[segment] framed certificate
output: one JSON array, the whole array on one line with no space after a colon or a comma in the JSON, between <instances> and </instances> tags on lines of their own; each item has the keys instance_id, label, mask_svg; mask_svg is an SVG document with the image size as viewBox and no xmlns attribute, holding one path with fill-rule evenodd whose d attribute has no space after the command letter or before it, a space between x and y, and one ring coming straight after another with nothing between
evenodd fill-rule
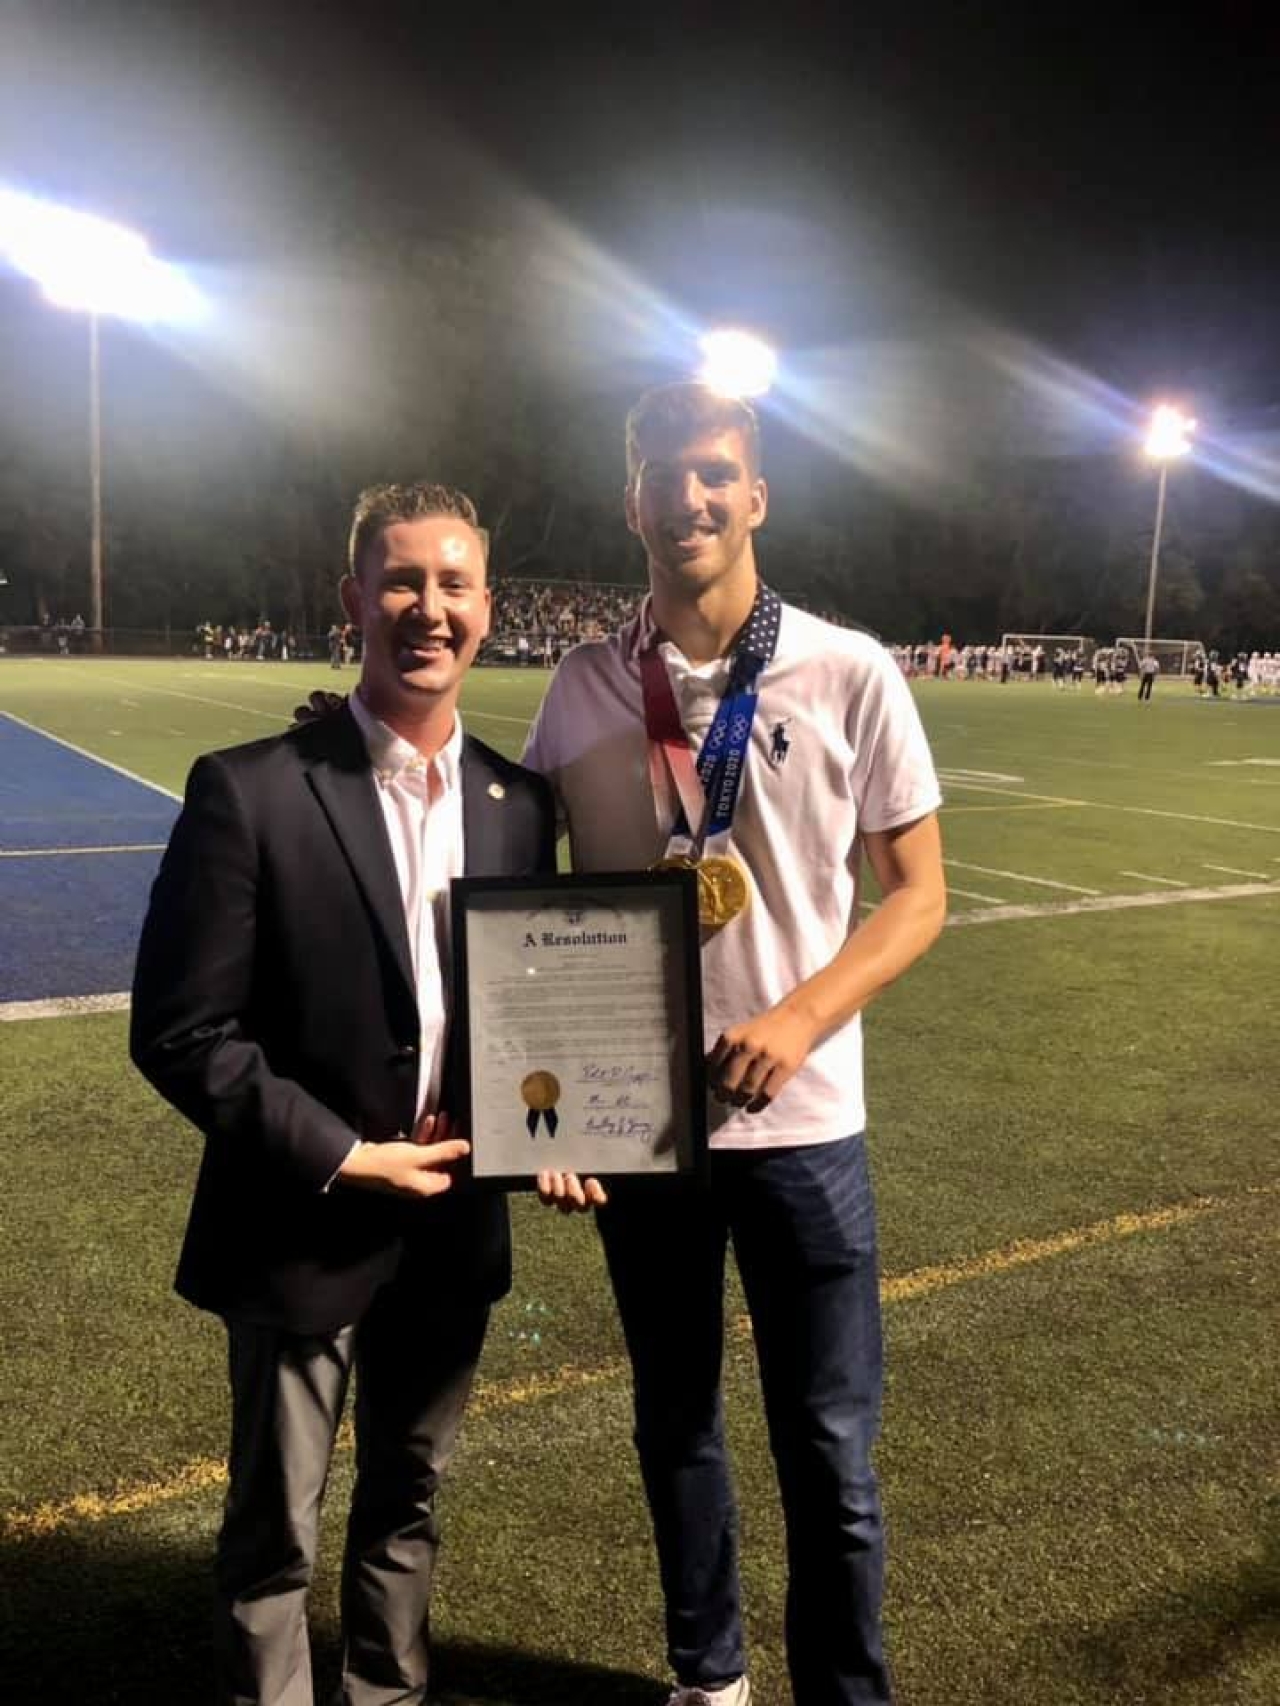
<instances>
[{"instance_id":1,"label":"framed certificate","mask_svg":"<svg viewBox=\"0 0 1280 1706\"><path fill-rule=\"evenodd\" d=\"M702 1167L706 1149L706 1113L696 878L687 870L520 878L462 878L451 883L456 1038L475 1179L508 1188L534 1188L537 1171L548 1168L608 1178L677 1176Z\"/></svg>"}]
</instances>

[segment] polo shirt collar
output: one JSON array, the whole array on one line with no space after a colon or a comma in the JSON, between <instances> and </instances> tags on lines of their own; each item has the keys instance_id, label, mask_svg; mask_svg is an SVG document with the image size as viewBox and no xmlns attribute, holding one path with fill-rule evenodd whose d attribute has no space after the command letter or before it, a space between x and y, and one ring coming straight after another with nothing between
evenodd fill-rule
<instances>
[{"instance_id":1,"label":"polo shirt collar","mask_svg":"<svg viewBox=\"0 0 1280 1706\"><path fill-rule=\"evenodd\" d=\"M776 649L782 607L774 597L762 601L763 581L757 580L757 594L747 631L734 652L716 661L723 669L732 660L739 670L747 669L748 663L765 661ZM679 655L673 643L665 639L654 620L651 594L646 594L637 613L623 632L623 650L626 660L637 662L644 652L666 645ZM771 605L774 613L771 619L767 612Z\"/></svg>"}]
</instances>

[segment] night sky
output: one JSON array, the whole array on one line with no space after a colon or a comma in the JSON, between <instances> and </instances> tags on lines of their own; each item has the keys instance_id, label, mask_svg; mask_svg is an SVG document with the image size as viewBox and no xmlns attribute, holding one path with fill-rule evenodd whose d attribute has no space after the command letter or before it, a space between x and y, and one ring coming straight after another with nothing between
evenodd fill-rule
<instances>
[{"instance_id":1,"label":"night sky","mask_svg":"<svg viewBox=\"0 0 1280 1706\"><path fill-rule=\"evenodd\" d=\"M1210 7L822 6L796 0L757 12L746 6L362 5L0 0L0 178L140 226L164 254L245 277L312 271L356 230L371 280L404 267L404 234L541 228L557 252L580 314L626 292L629 312L592 342L588 360L624 368L649 310L688 324L728 318L752 324L812 366L834 351L885 367L954 334L1054 370L1059 363L1138 405L1172 393L1222 430L1270 423L1280 399L1280 150L1277 7L1223 3ZM24 311L11 283L0 297L11 330Z\"/></svg>"}]
</instances>

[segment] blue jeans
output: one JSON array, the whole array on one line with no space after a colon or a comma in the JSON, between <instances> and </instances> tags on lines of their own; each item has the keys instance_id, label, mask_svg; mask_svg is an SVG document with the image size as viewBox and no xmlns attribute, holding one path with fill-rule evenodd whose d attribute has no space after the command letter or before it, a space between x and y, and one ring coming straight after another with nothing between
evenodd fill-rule
<instances>
[{"instance_id":1,"label":"blue jeans","mask_svg":"<svg viewBox=\"0 0 1280 1706\"><path fill-rule=\"evenodd\" d=\"M789 1572L785 1633L795 1706L866 1706L891 1700L881 1636L883 1540L879 1495L869 1455L879 1427L882 1367L874 1204L861 1135L831 1143L778 1150L712 1152L708 1181L660 1187L618 1184L598 1221L633 1369L636 1443L653 1523L666 1611L669 1662L681 1684L713 1688L746 1670L737 1567L737 1514L724 1440L721 1390L724 1265L730 1235L750 1309L768 1427L786 1526Z\"/></svg>"}]
</instances>

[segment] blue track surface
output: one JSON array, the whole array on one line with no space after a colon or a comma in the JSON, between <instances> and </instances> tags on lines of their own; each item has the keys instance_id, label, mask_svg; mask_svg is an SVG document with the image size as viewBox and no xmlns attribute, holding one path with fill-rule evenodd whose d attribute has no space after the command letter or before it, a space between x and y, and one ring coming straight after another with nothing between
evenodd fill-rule
<instances>
[{"instance_id":1,"label":"blue track surface","mask_svg":"<svg viewBox=\"0 0 1280 1706\"><path fill-rule=\"evenodd\" d=\"M0 714L0 854L40 850L31 857L0 857L0 1002L118 992L129 987L138 932L160 852L59 852L53 850L165 844L179 808L178 802Z\"/></svg>"}]
</instances>

